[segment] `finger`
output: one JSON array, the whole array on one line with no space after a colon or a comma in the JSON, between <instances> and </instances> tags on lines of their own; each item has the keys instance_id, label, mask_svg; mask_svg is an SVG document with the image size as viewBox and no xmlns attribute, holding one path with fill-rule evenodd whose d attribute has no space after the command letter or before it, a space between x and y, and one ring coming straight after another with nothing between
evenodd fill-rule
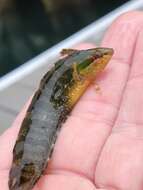
<instances>
[{"instance_id":1,"label":"finger","mask_svg":"<svg viewBox=\"0 0 143 190\"><path fill-rule=\"evenodd\" d=\"M10 128L4 133L0 137L0 188L1 186L4 190L8 190L8 184L9 168L11 167L12 157L12 152L17 136L20 126L25 114L28 107L31 101L31 98L28 103L25 105L23 109L17 117L13 124L11 128Z\"/></svg>"},{"instance_id":2,"label":"finger","mask_svg":"<svg viewBox=\"0 0 143 190\"><path fill-rule=\"evenodd\" d=\"M0 170L7 169L9 169L10 166L12 161L12 152L18 133L19 129L25 115L27 109L31 101L31 97L30 99L24 107L23 109L17 117L13 124L11 128L10 128L0 136Z\"/></svg>"},{"instance_id":3,"label":"finger","mask_svg":"<svg viewBox=\"0 0 143 190\"><path fill-rule=\"evenodd\" d=\"M96 189L93 183L89 180L85 178L83 178L77 175L74 175L71 173L65 175L64 173L61 173L57 174L50 174L42 177L42 178L39 182L35 187L33 190L48 190L46 189L53 190L59 190L59 186L61 190L76 190L74 189L83 190L96 190Z\"/></svg>"},{"instance_id":4,"label":"finger","mask_svg":"<svg viewBox=\"0 0 143 190\"><path fill-rule=\"evenodd\" d=\"M142 115L143 109L143 95L142 97L143 89L143 71L142 67L143 53L143 29L142 31L143 23L143 14L139 12L132 13L128 13L126 18L124 17L126 23L128 22L134 27L138 34L137 37L132 66L131 70L126 87L118 117L114 128L112 133L105 146L98 164L96 176L97 183L99 187L107 187L112 186L118 189L135 190L143 189L143 136L143 119ZM136 34L133 30L132 33L132 37L135 38ZM110 173L105 171L112 171Z\"/></svg>"},{"instance_id":5,"label":"finger","mask_svg":"<svg viewBox=\"0 0 143 190\"><path fill-rule=\"evenodd\" d=\"M115 127L121 128L122 126L125 130L126 127L123 127L122 125L119 124L123 123L128 123L130 127L130 124L136 126L137 129L142 129L143 127L141 127L143 124L143 115L142 117L143 109L143 65L143 31L142 29L143 23L142 21L141 29L138 35L138 38L136 44L135 53L133 59L133 63L128 81L120 110L120 111L117 122Z\"/></svg>"},{"instance_id":6,"label":"finger","mask_svg":"<svg viewBox=\"0 0 143 190\"><path fill-rule=\"evenodd\" d=\"M130 66L130 62L133 49L135 42L135 38L132 37L132 31L135 36L137 32L135 28L126 23L124 25L120 18L119 20L114 23L107 33L103 42L101 46L113 47L115 51L115 55L108 65L105 71L98 79L99 86L101 87L102 95L100 95L95 92L94 85L89 88L82 97L75 107L71 115L63 126L55 147L50 168L52 170L56 170L72 171L89 178L94 179L95 168L99 155L104 144L111 130L119 108L122 95L127 79Z\"/></svg>"}]
</instances>

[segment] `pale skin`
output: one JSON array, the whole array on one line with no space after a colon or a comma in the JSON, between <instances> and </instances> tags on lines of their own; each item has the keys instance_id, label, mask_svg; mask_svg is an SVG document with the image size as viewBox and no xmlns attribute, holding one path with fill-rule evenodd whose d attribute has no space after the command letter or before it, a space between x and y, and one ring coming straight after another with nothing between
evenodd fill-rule
<instances>
[{"instance_id":1,"label":"pale skin","mask_svg":"<svg viewBox=\"0 0 143 190\"><path fill-rule=\"evenodd\" d=\"M102 93L96 93L94 84L90 86L74 108L71 115L67 120L63 126L55 146L54 152L49 166L42 177L33 189L36 190L109 190L143 190L143 101L143 17L143 13L139 12L130 12L119 17L111 26L107 32L101 45L105 47L113 47L115 54L104 72L100 76L97 81L101 89ZM27 107L29 103L28 102L23 111L19 114L12 127L7 130L0 138L0 187L4 190L8 190L8 175L12 160L12 150L16 139L20 124L24 116ZM94 47L92 45L83 45L82 48Z\"/></svg>"}]
</instances>

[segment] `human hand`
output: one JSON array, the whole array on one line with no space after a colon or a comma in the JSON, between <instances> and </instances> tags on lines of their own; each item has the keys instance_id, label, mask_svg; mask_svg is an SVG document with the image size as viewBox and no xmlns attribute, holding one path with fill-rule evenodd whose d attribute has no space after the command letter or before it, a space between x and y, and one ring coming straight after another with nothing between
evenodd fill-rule
<instances>
[{"instance_id":1,"label":"human hand","mask_svg":"<svg viewBox=\"0 0 143 190\"><path fill-rule=\"evenodd\" d=\"M44 174L35 186L34 190L102 190L143 190L143 118L141 114L143 111L143 97L142 92L143 80L142 76L143 72L142 66L143 54L143 34L142 30L143 20L143 14L139 12L133 12L125 14L117 19L112 25L106 34L101 46L110 47L114 48L115 54L104 72L98 79L98 83L101 88L101 94L96 93L94 85L90 86L89 88L81 98L73 110L71 115L64 124L57 140L51 161L47 169ZM12 150L16 139L20 124L24 116L26 108L20 114L14 123L13 127L7 130L0 138L0 186L2 190L8 190L8 177L12 159Z\"/></svg>"}]
</instances>

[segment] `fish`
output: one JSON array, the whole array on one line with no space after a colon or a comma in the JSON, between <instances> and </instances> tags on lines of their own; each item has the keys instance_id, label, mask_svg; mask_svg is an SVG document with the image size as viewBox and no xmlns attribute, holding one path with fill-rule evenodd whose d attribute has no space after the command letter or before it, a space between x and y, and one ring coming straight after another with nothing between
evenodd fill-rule
<instances>
[{"instance_id":1,"label":"fish","mask_svg":"<svg viewBox=\"0 0 143 190\"><path fill-rule=\"evenodd\" d=\"M25 116L21 125L20 129L13 151L13 159L11 168L9 174L9 180L8 184L10 190L31 190L37 182L42 175L47 166L52 154L58 135L60 132L62 125L70 114L73 108L83 94L92 82L96 80L97 76L102 72L110 60L113 54L113 49L111 48L99 47L95 48L83 50L63 49L60 53L64 56L57 61L51 69L45 74L41 80L38 90L36 91L28 108Z\"/></svg>"}]
</instances>

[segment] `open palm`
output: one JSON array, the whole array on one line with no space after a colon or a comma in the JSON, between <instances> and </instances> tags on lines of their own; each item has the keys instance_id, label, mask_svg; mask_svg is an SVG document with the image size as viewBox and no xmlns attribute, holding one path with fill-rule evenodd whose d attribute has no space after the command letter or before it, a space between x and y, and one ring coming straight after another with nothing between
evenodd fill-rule
<instances>
[{"instance_id":1,"label":"open palm","mask_svg":"<svg viewBox=\"0 0 143 190\"><path fill-rule=\"evenodd\" d=\"M35 186L34 190L109 190L143 190L143 101L143 17L143 13L137 12L132 12L120 16L112 25L106 34L101 46L110 47L114 48L115 54L104 72L98 79L98 83L101 88L101 93L96 93L94 84L90 87L82 97L73 110L71 115L64 124L55 146L54 152L51 161L47 170ZM0 138L0 188L3 190L8 190L8 175L12 159L12 150L14 145L21 121L24 116L25 109L18 117L15 122L13 127L6 131Z\"/></svg>"}]
</instances>

